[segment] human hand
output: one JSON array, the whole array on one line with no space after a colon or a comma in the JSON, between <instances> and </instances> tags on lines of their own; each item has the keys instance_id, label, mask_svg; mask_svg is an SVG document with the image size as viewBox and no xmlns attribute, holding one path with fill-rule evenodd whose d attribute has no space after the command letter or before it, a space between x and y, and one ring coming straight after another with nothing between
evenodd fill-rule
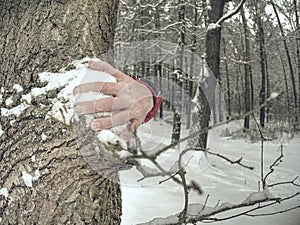
<instances>
[{"instance_id":1,"label":"human hand","mask_svg":"<svg viewBox=\"0 0 300 225\"><path fill-rule=\"evenodd\" d=\"M91 91L105 94L111 96L93 101L81 102L75 107L75 112L80 115L89 114L93 114L101 112L112 112L111 116L93 119L90 125L92 130L97 131L110 128L114 126L118 126L130 122L129 129L132 133L136 131L137 127L141 125L149 111L153 108L153 96L148 87L114 68L109 64L105 62L96 62L90 61L89 66L91 69L105 72L116 78L116 82L98 82L83 84L76 87L73 91L74 95L82 93L86 93Z\"/></svg>"}]
</instances>

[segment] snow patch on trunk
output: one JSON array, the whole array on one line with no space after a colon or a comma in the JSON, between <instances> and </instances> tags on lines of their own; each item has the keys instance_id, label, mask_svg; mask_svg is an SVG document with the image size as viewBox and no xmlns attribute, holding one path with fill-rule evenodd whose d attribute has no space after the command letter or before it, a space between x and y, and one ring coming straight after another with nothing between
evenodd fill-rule
<instances>
[{"instance_id":1,"label":"snow patch on trunk","mask_svg":"<svg viewBox=\"0 0 300 225\"><path fill-rule=\"evenodd\" d=\"M4 196L4 197L8 198L9 194L8 190L6 189L8 188L1 188L0 191L0 195ZM1 222L1 221L0 220L0 222Z\"/></svg>"},{"instance_id":2,"label":"snow patch on trunk","mask_svg":"<svg viewBox=\"0 0 300 225\"><path fill-rule=\"evenodd\" d=\"M40 174L39 170L36 170L34 174L35 175L32 175L28 173L25 171L22 172L22 178L24 182L27 187L32 187L33 185L33 181L37 181L39 179L40 175Z\"/></svg>"}]
</instances>

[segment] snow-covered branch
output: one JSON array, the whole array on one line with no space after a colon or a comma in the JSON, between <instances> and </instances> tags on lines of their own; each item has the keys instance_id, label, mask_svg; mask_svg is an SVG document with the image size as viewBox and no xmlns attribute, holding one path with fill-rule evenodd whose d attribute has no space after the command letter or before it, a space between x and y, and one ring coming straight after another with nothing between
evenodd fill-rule
<instances>
[{"instance_id":1,"label":"snow-covered branch","mask_svg":"<svg viewBox=\"0 0 300 225\"><path fill-rule=\"evenodd\" d=\"M201 221L218 221L223 219L212 218L210 217L226 212L231 211L235 209L253 206L260 203L269 202L276 202L281 200L273 197L267 189L263 191L251 193L245 200L240 203L236 204L231 203L227 202L217 206L213 207L206 206L207 202L207 197L204 204L189 204L187 211L187 218L186 222L194 224ZM181 224L180 217L180 213L164 218L157 218L145 223L139 225L146 225L175 224L173 225ZM248 213L248 211L243 213L243 214ZM262 207L264 206L259 206Z\"/></svg>"},{"instance_id":2,"label":"snow-covered branch","mask_svg":"<svg viewBox=\"0 0 300 225\"><path fill-rule=\"evenodd\" d=\"M230 18L239 12L239 11L243 6L243 4L247 1L245 0L241 0L241 1L237 7L233 10L222 16L216 23L210 24L209 23L208 29L215 29L221 26L224 21Z\"/></svg>"}]
</instances>

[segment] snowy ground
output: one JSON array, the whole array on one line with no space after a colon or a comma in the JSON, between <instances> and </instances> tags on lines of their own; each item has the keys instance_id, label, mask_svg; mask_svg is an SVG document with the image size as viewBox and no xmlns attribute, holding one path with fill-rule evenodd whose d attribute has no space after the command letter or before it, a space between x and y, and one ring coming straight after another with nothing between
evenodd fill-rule
<instances>
[{"instance_id":1,"label":"snowy ground","mask_svg":"<svg viewBox=\"0 0 300 225\"><path fill-rule=\"evenodd\" d=\"M257 191L260 171L260 143L251 143L247 141L228 138L223 138L221 134L225 127L218 127L209 133L209 148L214 151L236 159L243 157L246 165L255 166L255 170L251 171L235 165L231 165L222 160L209 156L208 160L200 155L194 154L187 168L189 178L197 181L204 190L204 194L200 196L193 192L189 195L191 203L204 203L208 193L209 197L207 206L214 206L219 202L241 203L249 194ZM121 172L123 207L122 225L131 225L149 221L155 217L164 217L175 214L183 209L183 195L182 188L170 180L159 185L157 183L165 178L148 179L138 183L135 181L142 177L135 170ZM57 79L58 74L46 73L40 74L41 80L49 82L46 87L33 89L29 94L22 96L23 103L11 109L12 99L6 99L6 108L1 108L0 115L9 117L13 114L17 116L28 107L32 98L58 88L62 88L57 98L53 99L53 106L48 115L68 123L73 115L73 104L74 98L72 94L73 88L81 82L87 66L82 64L90 60L86 58L82 60L73 62L77 69L69 71L62 71L59 75L60 79ZM268 172L268 167L280 154L279 148L283 143L285 155L283 161L270 178L269 184L280 181L289 181L298 176L300 171L298 163L300 159L300 139L291 140L284 139L274 142L265 142L265 172ZM151 150L162 147L170 142L171 128L169 124L163 121L152 121L140 127L139 134L142 139L144 150ZM266 225L295 225L300 224L300 209L287 213L273 216L249 218L244 216L236 219L216 223L223 225L247 224ZM270 190L274 196L286 196L299 192L299 188L284 185ZM174 164L174 153L179 149L175 149L162 156L161 163L168 168ZM264 212L276 211L289 208L295 205L300 205L300 199L298 198L286 204L281 204ZM240 126L237 122L228 126L228 130L235 130ZM0 186L0 195L8 196L8 190ZM21 95L23 88L17 83L14 87ZM4 89L0 87L0 102L3 101L2 96ZM22 176L26 184L26 172ZM0 136L4 133L0 126ZM38 173L34 176L38 179ZM181 144L180 149L185 147Z\"/></svg>"},{"instance_id":2,"label":"snowy ground","mask_svg":"<svg viewBox=\"0 0 300 225\"><path fill-rule=\"evenodd\" d=\"M207 206L214 206L219 202L241 203L250 193L258 191L258 181L260 178L260 142L252 143L247 141L221 137L224 126L215 129L209 136L209 146L211 150L216 149L222 154L235 159L243 157L244 163L251 166L255 166L255 170L251 171L236 165L232 165L222 160L209 156L210 163L205 163L205 158L201 160L195 155L194 159L190 162L187 170L190 178L197 181L206 192L201 196L192 192L190 201L193 203L199 203L204 204L207 195L209 195ZM163 180L163 178L149 181L145 181L140 185L132 182L132 173L128 172L121 172L121 179L123 183L122 189L123 207L122 225L131 225L149 221L155 217L165 217L173 215L182 210L183 204L183 195L182 188L170 181L157 185L158 181ZM268 172L270 164L280 155L280 145L283 144L284 148L284 156L283 161L270 178L268 183L275 183L281 181L290 181L300 174L300 165L299 167L300 155L299 149L300 143L300 139L289 140L283 138L274 142L269 142L265 143L265 172ZM254 218L245 216L226 221L215 223L222 225L248 224L265 225L296 225L300 224L300 208L291 212L271 216ZM170 128L161 121L154 121L140 129L140 135L147 137L145 133L151 131L151 141L149 146L169 141L168 137L171 133ZM284 185L280 187L270 189L273 195L282 197L299 192L299 188ZM260 212L271 212L283 210L300 204L300 197L286 204L282 204ZM238 128L238 122L228 125L226 129L233 130ZM171 159L168 159L167 163L171 163ZM228 213L220 216L228 216ZM146 142L148 138L143 138Z\"/></svg>"}]
</instances>

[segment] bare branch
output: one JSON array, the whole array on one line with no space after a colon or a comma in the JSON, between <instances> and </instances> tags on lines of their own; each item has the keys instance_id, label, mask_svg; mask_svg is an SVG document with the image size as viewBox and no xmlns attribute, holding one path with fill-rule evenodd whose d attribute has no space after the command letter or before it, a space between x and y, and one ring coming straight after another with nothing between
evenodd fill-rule
<instances>
[{"instance_id":1,"label":"bare branch","mask_svg":"<svg viewBox=\"0 0 300 225\"><path fill-rule=\"evenodd\" d=\"M247 213L244 215L252 217L267 216L278 214L284 213L300 208L300 205L294 207L292 207L285 210L278 211L269 213L259 214L249 214Z\"/></svg>"},{"instance_id":2,"label":"bare branch","mask_svg":"<svg viewBox=\"0 0 300 225\"><path fill-rule=\"evenodd\" d=\"M214 155L223 159L232 164L237 164L245 168L252 170L254 170L255 167L249 166L246 165L241 162L243 158L242 157L237 160L235 160L235 161L228 158L218 153L214 153L210 151L206 150L205 152L209 154Z\"/></svg>"},{"instance_id":3,"label":"bare branch","mask_svg":"<svg viewBox=\"0 0 300 225\"><path fill-rule=\"evenodd\" d=\"M186 171L182 168L181 167L179 172L180 173L178 173L181 178L183 188L184 192L184 208L180 214L179 216L180 220L180 222L184 224L186 222L187 214L189 199L189 194L188 187L186 181Z\"/></svg>"},{"instance_id":4,"label":"bare branch","mask_svg":"<svg viewBox=\"0 0 300 225\"><path fill-rule=\"evenodd\" d=\"M205 200L202 210L204 210L206 206L210 195L208 194Z\"/></svg>"},{"instance_id":5,"label":"bare branch","mask_svg":"<svg viewBox=\"0 0 300 225\"><path fill-rule=\"evenodd\" d=\"M159 155L183 142L188 140L189 139L200 135L205 133L214 128L239 120L256 113L257 112L259 112L261 108L265 107L271 102L272 102L281 96L283 92L281 90L276 96L272 96L267 99L266 100L265 102L260 105L256 107L252 110L248 112L235 116L223 122L217 124L211 125L199 131L194 132L185 137L181 138L178 142L173 143L166 146L160 150L156 152L156 156L154 157L158 157Z\"/></svg>"},{"instance_id":6,"label":"bare branch","mask_svg":"<svg viewBox=\"0 0 300 225\"><path fill-rule=\"evenodd\" d=\"M264 136L260 125L256 119L254 114L252 114L252 116L258 129L259 129L259 131L261 138L261 156L260 160L261 168L261 178L263 190L265 187L264 170L264 142L265 138Z\"/></svg>"},{"instance_id":7,"label":"bare branch","mask_svg":"<svg viewBox=\"0 0 300 225\"><path fill-rule=\"evenodd\" d=\"M272 187L280 185L289 184L291 184L297 187L300 187L300 185L295 183L295 181L299 178L297 177L299 176L295 177L292 181L280 182L268 185L268 187Z\"/></svg>"},{"instance_id":8,"label":"bare branch","mask_svg":"<svg viewBox=\"0 0 300 225\"><path fill-rule=\"evenodd\" d=\"M247 198L242 202L238 204L224 203L219 206L213 207L215 208L208 207L198 204L194 204L193 211L195 215L191 215L188 211L188 218L186 222L189 223L195 224L200 221L209 223L213 222L226 220L241 216L247 213L253 212L259 209L267 207L293 198L299 195L300 193L297 193L293 195L289 196L285 198L275 198L270 196L265 192L258 192L259 195L265 193L261 198L251 199L251 195L256 194L253 193ZM249 207L257 205L258 206L254 208L245 211L228 217L219 218L210 217L222 213L232 211L236 209L240 209ZM271 203L264 205L259 205L258 204L262 203L266 203L271 201ZM155 221L155 219L150 222L143 224L150 224ZM167 224L181 224L177 222L169 223ZM195 211L195 206L199 211L197 214ZM160 221L163 222L163 220L161 217Z\"/></svg>"},{"instance_id":9,"label":"bare branch","mask_svg":"<svg viewBox=\"0 0 300 225\"><path fill-rule=\"evenodd\" d=\"M284 198L279 198L260 200L254 201L247 204L243 204L243 203L235 205L232 207L231 208L229 207L221 211L210 213L212 214L205 217L202 216L198 218L192 218L194 219L187 221L193 223L200 221L203 222L213 223L212 222L222 221L231 219L244 215L248 214L248 213L256 211L263 208L266 208L275 204L281 203L282 202L287 201L291 199L296 197L296 196L300 195L300 193L299 192ZM237 214L231 216L220 218L215 218L209 217L223 212L228 211L239 208L254 206L254 205L258 205L256 207ZM265 205L261 205L260 203L268 202L270 201L272 202Z\"/></svg>"},{"instance_id":10,"label":"bare branch","mask_svg":"<svg viewBox=\"0 0 300 225\"><path fill-rule=\"evenodd\" d=\"M270 168L270 169L269 173L267 173L263 180L265 180L262 182L266 183L266 180L269 175L273 173L275 169L274 168L274 167L279 165L280 161L281 162L284 155L283 154L283 147L281 144L280 149L280 151L281 153L279 157L275 160L269 168Z\"/></svg>"}]
</instances>

